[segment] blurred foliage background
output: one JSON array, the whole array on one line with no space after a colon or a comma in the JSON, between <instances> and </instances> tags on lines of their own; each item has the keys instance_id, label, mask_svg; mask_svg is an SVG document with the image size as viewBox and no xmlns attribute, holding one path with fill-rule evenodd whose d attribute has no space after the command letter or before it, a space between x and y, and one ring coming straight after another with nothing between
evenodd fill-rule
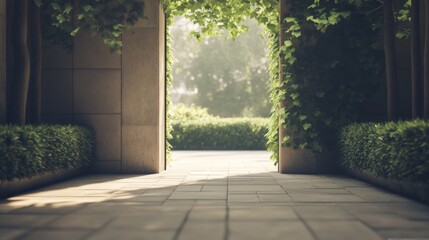
<instances>
[{"instance_id":1,"label":"blurred foliage background","mask_svg":"<svg viewBox=\"0 0 429 240\"><path fill-rule=\"evenodd\" d=\"M263 28L254 20L247 20L248 31L233 39L226 32L219 35L199 38L192 34L198 31L199 27L183 17L175 17L174 25L170 27L174 60L172 65L173 85L169 92L175 109L181 103L180 108L193 105L207 108L208 113L221 117L269 117L270 111L269 96L267 92L269 77L267 70L267 40L263 38Z\"/></svg>"}]
</instances>

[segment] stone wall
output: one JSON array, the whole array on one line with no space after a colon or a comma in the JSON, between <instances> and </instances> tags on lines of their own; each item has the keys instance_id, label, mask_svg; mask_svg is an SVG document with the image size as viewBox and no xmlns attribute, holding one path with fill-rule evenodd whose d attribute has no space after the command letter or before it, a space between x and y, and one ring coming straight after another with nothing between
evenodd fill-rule
<instances>
[{"instance_id":1,"label":"stone wall","mask_svg":"<svg viewBox=\"0 0 429 240\"><path fill-rule=\"evenodd\" d=\"M6 64L6 0L0 0L0 123L3 123L6 119Z\"/></svg>"},{"instance_id":2,"label":"stone wall","mask_svg":"<svg viewBox=\"0 0 429 240\"><path fill-rule=\"evenodd\" d=\"M112 53L104 44L101 39L84 32L77 34L72 52L59 47L45 46L43 58L43 118L46 123L76 123L90 125L96 130L97 144L97 161L94 169L99 172L118 173L153 173L162 171L165 167L165 79L164 75L165 49L165 36L164 15L158 0L147 0L145 6L145 13L148 19L142 20L129 31L122 36L124 46L122 55Z\"/></svg>"}]
</instances>

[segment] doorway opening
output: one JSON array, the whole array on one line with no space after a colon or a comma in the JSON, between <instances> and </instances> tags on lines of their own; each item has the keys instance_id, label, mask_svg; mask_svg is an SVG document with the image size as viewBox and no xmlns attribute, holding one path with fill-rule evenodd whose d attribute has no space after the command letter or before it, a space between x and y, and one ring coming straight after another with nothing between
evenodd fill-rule
<instances>
[{"instance_id":1,"label":"doorway opening","mask_svg":"<svg viewBox=\"0 0 429 240\"><path fill-rule=\"evenodd\" d=\"M266 137L271 107L270 106L268 88L270 80L268 54L268 40L264 33L264 28L255 20L249 18L243 23L248 27L247 31L232 39L228 32L224 31L214 36L200 36L201 27L182 16L173 18L173 24L169 27L171 52L173 60L170 72L173 81L167 91L170 101L168 118L173 129L169 141L174 151L170 158L181 160L185 157L189 158L205 156L218 157L226 156L234 158L240 153L230 151L253 151L253 155L259 158L269 160L269 155L266 151ZM241 152L243 156L252 154L248 152ZM183 152L192 150L194 152Z\"/></svg>"}]
</instances>

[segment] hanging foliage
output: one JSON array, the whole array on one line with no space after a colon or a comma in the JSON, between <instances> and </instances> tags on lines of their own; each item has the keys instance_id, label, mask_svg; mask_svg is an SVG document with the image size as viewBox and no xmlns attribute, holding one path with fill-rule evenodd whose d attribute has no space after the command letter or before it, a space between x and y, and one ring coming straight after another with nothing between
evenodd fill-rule
<instances>
[{"instance_id":1,"label":"hanging foliage","mask_svg":"<svg viewBox=\"0 0 429 240\"><path fill-rule=\"evenodd\" d=\"M278 76L279 67L278 60L279 53L278 30L278 0L257 0L253 1L231 0L222 1L210 0L178 0L164 0L164 9L166 14L167 26L173 24L172 19L176 16L184 16L200 26L200 31L191 34L201 41L204 35L214 35L226 30L233 39L248 29L244 23L247 18L253 18L265 27L265 35L268 40L269 50L269 69L270 83L269 87L270 97L270 101L272 105L270 127L269 133L267 135L267 149L272 152L272 159L277 161L278 157L278 129L280 108L278 106L280 100L284 94L281 94ZM173 58L170 45L170 40L168 37L167 42L167 85L171 86L171 65ZM168 142L171 136L172 129L167 116L167 153L171 151L171 146ZM167 98L167 114L169 117L169 107L172 103Z\"/></svg>"},{"instance_id":2,"label":"hanging foliage","mask_svg":"<svg viewBox=\"0 0 429 240\"><path fill-rule=\"evenodd\" d=\"M362 105L369 96L375 93L380 82L382 69L382 52L374 47L377 40L379 21L377 17L379 7L379 3L372 1L291 1L290 15L284 19L287 29L287 38L280 50L284 61L285 111L284 115L286 130L285 137L282 141L283 146L311 150L316 155L334 148L338 129L348 123L358 121L363 113Z\"/></svg>"},{"instance_id":3,"label":"hanging foliage","mask_svg":"<svg viewBox=\"0 0 429 240\"><path fill-rule=\"evenodd\" d=\"M282 47L279 48L278 1L272 0L243 1L239 0L215 1L201 1L197 0L169 1L165 0L165 8L168 16L182 15L201 26L201 31L192 33L199 39L206 34L212 35L226 29L233 38L247 29L242 22L248 17L254 18L266 27L266 35L269 40L270 101L272 105L270 125L267 137L267 149L273 153L271 158L277 162L279 145L278 130L281 123L286 126L285 139L282 139L283 146L307 149L317 154L327 149L335 136L337 129L352 121L356 121L360 115L361 105L374 91L379 83L382 63L381 51L374 48L374 44L377 40L377 32L380 25L380 3L375 1L353 1L289 0L290 14L283 21L287 27L286 33L287 38ZM283 80L279 82L279 55L283 60ZM279 105L283 100L287 104L282 110Z\"/></svg>"},{"instance_id":4,"label":"hanging foliage","mask_svg":"<svg viewBox=\"0 0 429 240\"><path fill-rule=\"evenodd\" d=\"M89 0L69 1L55 0L49 1L35 0L42 9L44 20L44 24L43 28L44 38L49 41L58 44L71 48L73 43L73 38L79 31L84 30L88 31L95 35L99 35L107 46L114 52L120 52L122 47L121 34L125 32L128 28L136 23L140 18L144 18L144 2L139 0Z\"/></svg>"}]
</instances>

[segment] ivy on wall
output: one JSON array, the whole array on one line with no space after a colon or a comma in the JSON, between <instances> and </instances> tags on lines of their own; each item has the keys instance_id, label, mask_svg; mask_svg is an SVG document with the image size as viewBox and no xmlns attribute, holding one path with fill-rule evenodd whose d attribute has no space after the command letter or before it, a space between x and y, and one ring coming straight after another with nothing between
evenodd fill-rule
<instances>
[{"instance_id":1,"label":"ivy on wall","mask_svg":"<svg viewBox=\"0 0 429 240\"><path fill-rule=\"evenodd\" d=\"M377 16L380 3L373 1L338 1L290 0L291 6L289 15L283 21L288 26L286 33L286 40L280 50L283 61L285 96L284 123L286 127L285 138L282 142L284 146L311 150L315 154L333 150L338 130L343 126L351 122L357 121L363 116L362 105L377 89L381 79L382 61L382 52L375 47L378 35L377 25L379 26Z\"/></svg>"},{"instance_id":2,"label":"ivy on wall","mask_svg":"<svg viewBox=\"0 0 429 240\"><path fill-rule=\"evenodd\" d=\"M43 20L43 34L46 41L61 45L68 48L72 48L73 44L73 39L79 31L85 30L90 32L95 35L99 35L112 52L120 53L122 46L121 35L133 25L141 18L147 18L144 14L144 2L139 0L86 0L72 1L52 0L48 1L44 0L33 0L41 7Z\"/></svg>"},{"instance_id":3,"label":"ivy on wall","mask_svg":"<svg viewBox=\"0 0 429 240\"><path fill-rule=\"evenodd\" d=\"M278 131L280 124L286 126L285 138L281 140L284 146L311 150L316 154L329 150L338 129L348 123L358 120L362 103L373 93L380 81L382 54L373 46L377 39L377 32L380 25L380 2L366 0L354 1L288 0L289 14L282 22L286 25L286 39L280 48L279 41L278 0L258 0L248 1L234 0L220 1L184 0L180 1L164 0L165 10L171 24L172 17L182 15L201 26L201 31L192 34L199 39L204 35L212 35L224 30L228 31L233 38L247 29L242 22L248 17L254 18L265 27L269 43L270 99L272 106L269 128L267 135L267 149L272 152L272 160L278 161L279 140ZM282 59L283 80L279 82L279 55ZM285 102L285 108L280 108L280 102Z\"/></svg>"}]
</instances>

